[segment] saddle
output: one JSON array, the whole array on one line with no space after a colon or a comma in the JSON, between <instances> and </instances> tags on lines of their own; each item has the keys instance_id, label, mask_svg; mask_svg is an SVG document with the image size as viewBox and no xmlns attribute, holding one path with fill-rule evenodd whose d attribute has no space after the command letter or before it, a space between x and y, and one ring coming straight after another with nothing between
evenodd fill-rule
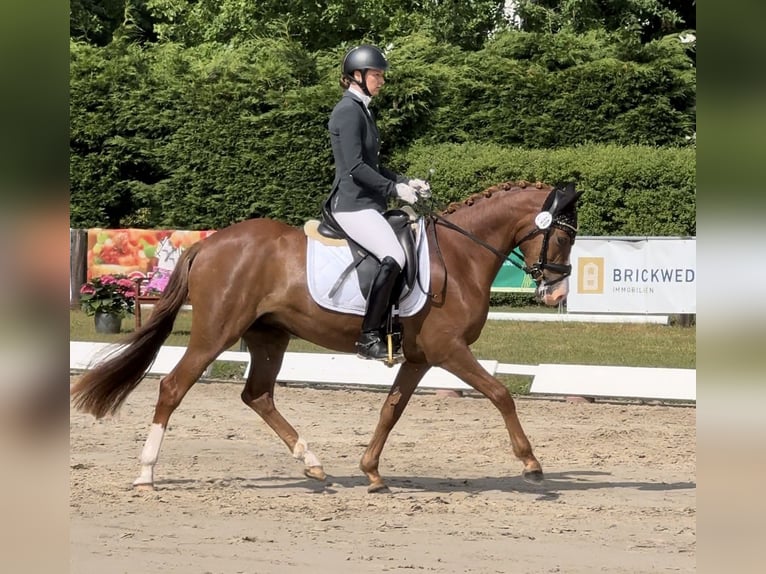
<instances>
[{"instance_id":1,"label":"saddle","mask_svg":"<svg viewBox=\"0 0 766 574\"><path fill-rule=\"evenodd\" d=\"M328 206L328 202L324 202L322 209L322 219L315 228L318 240L336 245L346 242L349 246L352 256L352 262L341 274L328 295L332 297L351 272L356 270L358 280L361 291L366 300L369 294L373 280L380 266L378 259L358 244L349 239L335 220ZM418 264L417 243L412 223L417 220L417 214L410 208L397 208L386 211L383 215L394 231L405 255L405 264L398 282L394 287L393 298L397 301L407 296L413 289L417 280ZM310 232L307 226L306 233Z\"/></svg>"}]
</instances>

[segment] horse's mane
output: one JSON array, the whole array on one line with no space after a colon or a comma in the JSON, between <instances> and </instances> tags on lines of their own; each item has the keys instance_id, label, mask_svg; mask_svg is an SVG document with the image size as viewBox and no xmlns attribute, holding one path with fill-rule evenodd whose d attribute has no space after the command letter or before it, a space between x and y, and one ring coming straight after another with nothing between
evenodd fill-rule
<instances>
[{"instance_id":1,"label":"horse's mane","mask_svg":"<svg viewBox=\"0 0 766 574\"><path fill-rule=\"evenodd\" d=\"M496 184L480 192L473 194L460 202L451 202L444 210L441 215L454 213L458 209L464 206L471 206L479 199L492 197L493 194L502 191L508 191L514 189L525 189L529 187L533 187L537 189L543 189L545 188L552 189L551 187L539 181L532 183L525 180L511 181Z\"/></svg>"}]
</instances>

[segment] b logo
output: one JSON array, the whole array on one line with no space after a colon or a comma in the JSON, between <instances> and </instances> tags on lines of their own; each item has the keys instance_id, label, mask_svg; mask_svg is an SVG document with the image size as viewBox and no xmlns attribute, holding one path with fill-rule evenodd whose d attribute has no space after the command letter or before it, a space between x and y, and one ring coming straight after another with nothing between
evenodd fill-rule
<instances>
[{"instance_id":1,"label":"b logo","mask_svg":"<svg viewBox=\"0 0 766 574\"><path fill-rule=\"evenodd\" d=\"M577 292L583 294L602 294L604 290L604 257L580 257L578 260L578 279Z\"/></svg>"}]
</instances>

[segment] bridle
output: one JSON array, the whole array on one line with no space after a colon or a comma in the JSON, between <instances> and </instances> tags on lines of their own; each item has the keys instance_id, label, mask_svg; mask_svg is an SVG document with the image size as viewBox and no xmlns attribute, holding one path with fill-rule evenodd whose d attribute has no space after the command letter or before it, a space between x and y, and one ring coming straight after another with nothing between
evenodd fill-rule
<instances>
[{"instance_id":1,"label":"bridle","mask_svg":"<svg viewBox=\"0 0 766 574\"><path fill-rule=\"evenodd\" d=\"M550 224L541 228L537 221L543 215L550 212L542 211L536 218L536 227L529 232L513 246L509 255L504 258L530 275L537 284L545 279L544 272L548 270L559 275L554 281L546 281L546 285L551 286L568 277L571 273L571 264L563 264L551 263L547 261L548 246L552 229L556 228L565 232L573 243L578 230L571 220L571 216L561 214L551 219ZM537 262L530 266L526 266L522 260L521 264L515 261L512 256L520 257L514 250L525 242L539 235L543 235L541 251ZM502 254L498 250L496 254Z\"/></svg>"},{"instance_id":2,"label":"bridle","mask_svg":"<svg viewBox=\"0 0 766 574\"><path fill-rule=\"evenodd\" d=\"M573 209L557 213L556 205L559 198L555 198L549 209L541 211L535 218L535 227L526 234L512 246L509 253L505 254L468 231L451 222L432 210L423 216L432 223L435 248L445 272L441 292L443 297L446 290L447 275L446 266L441 252L436 233L436 225L441 225L458 232L488 250L501 259L509 262L531 276L537 285L544 281L546 286L552 286L567 278L571 273L571 264L561 264L548 262L548 247L552 230L557 229L564 231L574 243L577 232L576 217ZM543 235L541 250L537 261L529 267L515 250L523 244L541 234ZM546 271L557 274L556 278L550 281L545 278ZM435 299L437 295L433 293L428 293L430 298Z\"/></svg>"}]
</instances>

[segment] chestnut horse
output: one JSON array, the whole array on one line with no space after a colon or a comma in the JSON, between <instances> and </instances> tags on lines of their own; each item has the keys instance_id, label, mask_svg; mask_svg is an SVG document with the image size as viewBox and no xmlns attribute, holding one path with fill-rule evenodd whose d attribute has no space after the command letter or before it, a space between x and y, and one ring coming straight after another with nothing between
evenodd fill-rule
<instances>
[{"instance_id":1,"label":"chestnut horse","mask_svg":"<svg viewBox=\"0 0 766 574\"><path fill-rule=\"evenodd\" d=\"M339 352L353 352L362 317L325 310L316 304L308 292L306 274L306 237L303 231L272 219L250 219L223 229L185 250L149 320L126 338L116 352L84 373L70 388L74 406L99 418L115 412L140 382L173 327L175 317L187 298L194 307L189 345L178 365L161 380L153 421L140 457L141 471L133 486L153 489L155 467L169 418L192 386L219 354L242 338L250 351L251 367L240 398L276 432L296 459L303 460L305 475L323 481L326 476L320 461L274 403L274 387L291 335ZM522 460L524 479L536 483L543 481L543 472L517 416L515 404L508 390L479 364L469 347L479 336L487 318L491 285L504 259L517 245L523 254L525 268L537 282L537 298L548 305L556 305L568 295L569 254L575 238L577 193L571 184L564 190L539 183L507 182L489 188L428 218L427 230L431 260L429 300L417 314L401 319L403 330L402 348L405 358L380 411L379 420L359 465L369 480L369 492L387 489L378 467L385 442L423 376L433 366L442 367L488 398L502 414L515 456Z\"/></svg>"}]
</instances>

